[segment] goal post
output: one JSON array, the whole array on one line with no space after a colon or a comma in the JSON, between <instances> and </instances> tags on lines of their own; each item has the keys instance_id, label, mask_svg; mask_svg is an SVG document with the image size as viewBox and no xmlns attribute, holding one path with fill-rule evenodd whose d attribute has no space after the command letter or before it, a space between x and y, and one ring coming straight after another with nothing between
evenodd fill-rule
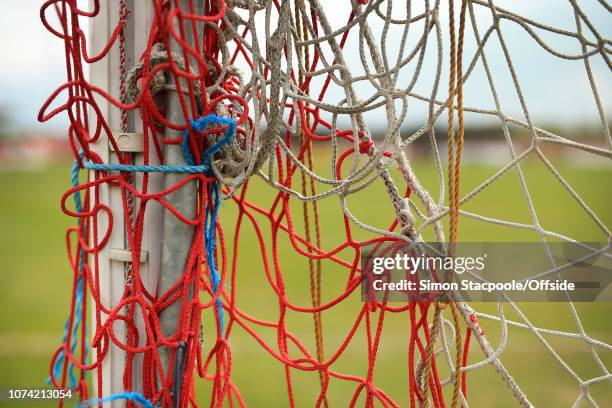
<instances>
[{"instance_id":1,"label":"goal post","mask_svg":"<svg viewBox=\"0 0 612 408\"><path fill-rule=\"evenodd\" d=\"M124 211L121 187L103 183L99 188L100 204L108 206L114 224L108 241L90 261L98 265L100 300L111 311L123 298L126 285L126 272L133 260L126 236ZM139 271L142 282L150 293L156 293L159 279L161 260L161 242L163 210L158 203L150 203L146 209L144 218ZM125 69L129 70L138 60L147 46L149 29L152 24L155 11L151 1L125 0L125 6L129 12L125 25ZM131 154L134 164L143 164L144 133L139 114L133 111L128 114L128 130L124 133L121 129L121 112L107 99L97 95L96 101L115 136L121 150ZM109 351L102 365L101 376L93 375L94 387L99 398L124 392L124 377L127 353L111 342ZM95 1L100 9L97 17L90 20L89 35L92 53L98 53L104 48L121 18L122 0ZM117 45L110 49L106 58L90 65L90 81L117 100L121 100L121 75L119 69L121 65L121 50ZM119 163L117 156L107 137L101 137L90 147L106 163ZM139 391L142 386L142 354L135 357L133 372L134 390ZM150 191L162 191L164 184L163 174L150 173L148 184ZM98 242L109 227L109 217L98 217ZM112 329L119 339L126 339L125 325L115 322ZM93 325L99 320L104 323L105 316L94 306L91 311ZM134 173L133 185L142 185L144 173ZM136 321L139 331L144 334L141 316ZM106 403L117 407L124 406L123 400ZM89 128L92 133L96 131L97 121L92 121ZM152 154L149 158L149 164L160 164ZM146 336L140 336L140 346L146 344ZM96 177L96 172L90 172L90 181ZM98 384L99 377L102 385L101 390ZM96 360L95 352L91 359ZM97 117L92 111L91 117Z\"/></svg>"}]
</instances>

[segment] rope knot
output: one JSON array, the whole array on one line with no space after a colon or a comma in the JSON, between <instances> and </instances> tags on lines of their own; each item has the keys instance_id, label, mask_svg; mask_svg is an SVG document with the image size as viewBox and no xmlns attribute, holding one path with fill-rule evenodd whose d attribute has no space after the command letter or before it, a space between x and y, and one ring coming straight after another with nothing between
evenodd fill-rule
<instances>
[{"instance_id":1,"label":"rope knot","mask_svg":"<svg viewBox=\"0 0 612 408\"><path fill-rule=\"evenodd\" d=\"M359 151L361 154L365 154L369 153L374 143L370 138L359 143Z\"/></svg>"},{"instance_id":2,"label":"rope knot","mask_svg":"<svg viewBox=\"0 0 612 408\"><path fill-rule=\"evenodd\" d=\"M470 321L476 326L480 335L482 336L486 333L484 331L479 324L479 321L477 317L474 313L470 313L469 316Z\"/></svg>"},{"instance_id":3,"label":"rope knot","mask_svg":"<svg viewBox=\"0 0 612 408\"><path fill-rule=\"evenodd\" d=\"M225 125L226 127L222 137L211 144L207 149L202 152L202 164L209 173L213 164L214 155L224 147L228 145L234 140L236 132L236 120L229 118L220 117L213 114L210 114L201 118L190 121L191 129L197 132L205 131L210 124ZM185 161L191 166L196 165L191 152L189 141L190 133L188 128L183 133L182 144L181 144Z\"/></svg>"}]
</instances>

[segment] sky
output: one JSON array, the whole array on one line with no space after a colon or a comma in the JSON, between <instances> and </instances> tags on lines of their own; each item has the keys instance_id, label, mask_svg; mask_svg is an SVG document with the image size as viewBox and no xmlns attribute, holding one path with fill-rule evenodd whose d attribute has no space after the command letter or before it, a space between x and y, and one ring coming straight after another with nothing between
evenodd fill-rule
<instances>
[{"instance_id":1,"label":"sky","mask_svg":"<svg viewBox=\"0 0 612 408\"><path fill-rule=\"evenodd\" d=\"M4 13L0 14L0 37L4 39L0 51L0 111L10 119L3 130L59 130L66 127L66 118L59 118L43 125L37 123L37 113L44 100L55 88L65 81L64 52L62 41L48 33L41 23L39 17L39 8L43 1L31 0L9 1ZM582 61L563 61L546 53L521 29L509 22L504 22L502 26L531 113L536 122L557 123L563 125L589 123L597 120L595 107ZM575 24L569 3L561 0L515 1L505 0L496 2L499 6L513 10L539 21L569 30L575 30ZM513 116L521 118L522 114L498 42L492 41L486 49L506 112ZM493 107L491 94L484 80L484 71L480 68L466 85L466 105L486 107ZM609 15L596 0L582 0L580 3L600 33L608 38L612 38L612 26ZM612 90L612 79L609 69L599 56L592 59L594 73L601 96L605 98ZM573 53L579 51L574 43L545 34L543 38L555 47ZM346 18L347 6L343 6L340 0L333 6L338 9L329 14L333 27L341 26ZM426 71L417 85L417 90L427 91L433 77L433 64ZM419 116L425 114L425 107L417 107L407 122L421 123ZM474 51L471 34L468 27L466 55ZM482 14L483 25L489 24L490 16ZM610 114L612 107L608 104L605 109ZM390 44L398 40L391 37ZM443 10L442 19L446 18Z\"/></svg>"},{"instance_id":2,"label":"sky","mask_svg":"<svg viewBox=\"0 0 612 408\"><path fill-rule=\"evenodd\" d=\"M38 110L48 95L60 84L65 81L64 52L61 41L48 33L41 23L38 12L43 1L27 0L6 2L3 13L0 13L0 35L3 39L3 43L0 49L0 110L9 116L9 127L14 128L41 128L36 119ZM55 120L50 126L57 128L65 127L65 120Z\"/></svg>"}]
</instances>

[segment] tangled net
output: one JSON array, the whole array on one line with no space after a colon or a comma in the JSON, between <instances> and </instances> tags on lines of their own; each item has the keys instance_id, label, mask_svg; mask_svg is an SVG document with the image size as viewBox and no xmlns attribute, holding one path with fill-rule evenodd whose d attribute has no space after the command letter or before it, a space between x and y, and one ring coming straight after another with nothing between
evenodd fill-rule
<instances>
[{"instance_id":1,"label":"tangled net","mask_svg":"<svg viewBox=\"0 0 612 408\"><path fill-rule=\"evenodd\" d=\"M499 316L477 313L453 293L444 301L395 304L384 302L348 303L359 297L361 248L386 241L417 240L429 229L439 243L458 241L458 216L536 232L542 238L572 240L540 226L520 165L525 158L537 156L609 239L610 231L548 160L541 145L555 144L611 159L612 141L590 59L601 57L610 68L610 40L603 37L574 0L569 1L577 22L575 32L554 28L495 6L494 1L462 1L456 28L455 5L425 0L418 10L412 2L352 0L337 9L316 0L275 1L235 0L150 1L146 9L152 11L146 46L130 67L126 57L126 28L137 15L124 1L104 3L94 0L91 10L80 9L75 0L48 0L40 9L44 26L65 44L67 81L55 91L40 110L41 122L63 113L70 118L69 140L76 159L71 187L62 197L62 210L79 221L67 234L68 253L74 274L72 302L64 340L53 357L50 380L56 388L75 388L83 401L100 398L166 406L196 406L194 373L210 382L210 406L247 404L232 376L232 338L241 330L283 367L289 406L300 406L295 378L302 372L318 376L319 386L314 405L327 407L330 389L342 382L353 384L347 403L399 407L399 400L377 385L375 374L384 324L392 316L404 316L405 355L396 362L407 366L407 393L410 406L467 406L467 376L471 371L492 365L520 405L531 406L529 399L501 362L509 325L529 330L580 386L577 404L584 400L597 406L588 388L612 379L599 353L612 350L612 346L587 336L575 307L569 304L578 329L574 334L535 327L515 303L507 303L523 321L507 321L500 306ZM516 24L552 57L583 62L602 124L605 147L573 141L533 125L503 33L502 24ZM497 118L513 158L469 193L459 196L464 112ZM147 215L151 206L163 206L163 218L184 224L189 234L180 278L164 287L142 274ZM517 170L533 223L520 224L459 210L459 206L472 199L513 168ZM483 46L497 37L525 118L510 118L502 109ZM561 336L580 340L589 348L602 374L585 381L564 362L544 335ZM251 274L277 298L276 319L264 320L247 312L238 299L240 274ZM101 287L110 261L102 256L119 233L130 252L122 292L118 301L111 301ZM421 183L406 154L417 139L427 139L440 185L436 199ZM482 64L496 108L489 110L463 105L462 88L478 64ZM365 194L381 182L387 194L370 201L374 211L384 211L391 202L387 226L370 226L351 210L351 197ZM353 320L341 342L325 342L323 317L344 304L352 305ZM103 366L116 349L124 351L122 394L108 395ZM342 370L338 363L363 330L365 371L359 376ZM81 27L86 20L103 20L118 15L107 41L92 33L102 47L93 51ZM447 181L434 126L446 112L448 117L449 168ZM144 145L140 153L121 152L118 137L133 130L141 120ZM88 80L87 67L105 62L120 79L115 87ZM412 133L404 129L411 101L422 101L429 107L422 126ZM292 300L289 275L307 275L311 305ZM289 329L292 317L313 316L313 347ZM503 339L495 349L489 342L477 318L499 321ZM543 40L543 31L579 45L581 52L566 55ZM516 154L509 127L527 128L533 141L529 148ZM434 59L435 71L428 95L414 91L429 57ZM337 230L324 223L320 206L332 202L344 231L336 243ZM450 32L449 94L441 98L445 54L443 33ZM238 266L239 254L247 249L260 252L258 265ZM471 30L475 45L473 55L463 57L464 31ZM375 114L388 122L380 139L369 125ZM114 211L108 203L108 191L120 191L122 212ZM484 357L468 365L469 344L475 340ZM493 23L484 29L476 23L476 13L489 13ZM265 184L266 197L249 194L251 183ZM176 314L169 333L162 317L172 308ZM400 33L400 47L392 47L388 40L392 31ZM446 240L442 221L450 217L450 234ZM200 323L214 318L215 323L205 332ZM196 197L186 208L180 194ZM345 9L345 20L337 27L332 24ZM80 169L90 170L86 182L79 179ZM98 149L109 145L112 161ZM248 229L255 241L241 240ZM93 390L86 373L94 372ZM306 270L294 267L304 258ZM454 111L459 130L455 139ZM444 195L449 181L448 206ZM88 343L88 321L93 339ZM91 315L86 300L92 298ZM333 280L322 272L333 271ZM234 208L231 219L223 216Z\"/></svg>"}]
</instances>

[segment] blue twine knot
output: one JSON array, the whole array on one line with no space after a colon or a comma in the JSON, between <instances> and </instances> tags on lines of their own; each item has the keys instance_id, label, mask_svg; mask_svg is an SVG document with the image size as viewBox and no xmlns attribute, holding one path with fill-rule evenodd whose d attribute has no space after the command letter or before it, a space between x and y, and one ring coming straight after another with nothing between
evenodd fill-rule
<instances>
[{"instance_id":1,"label":"blue twine knot","mask_svg":"<svg viewBox=\"0 0 612 408\"><path fill-rule=\"evenodd\" d=\"M207 170L205 171L210 171L211 167L211 162L213 155L219 151L224 146L232 142L235 136L236 121L234 119L219 117L213 114L210 114L196 120L191 120L191 128L194 130L199 132L205 130L208 125L214 123L228 126L224 132L224 137L216 142L203 152L202 159L202 164ZM183 133L182 144L182 148L185 160L190 166L194 166L195 164L189 145L189 132L187 128Z\"/></svg>"}]
</instances>

